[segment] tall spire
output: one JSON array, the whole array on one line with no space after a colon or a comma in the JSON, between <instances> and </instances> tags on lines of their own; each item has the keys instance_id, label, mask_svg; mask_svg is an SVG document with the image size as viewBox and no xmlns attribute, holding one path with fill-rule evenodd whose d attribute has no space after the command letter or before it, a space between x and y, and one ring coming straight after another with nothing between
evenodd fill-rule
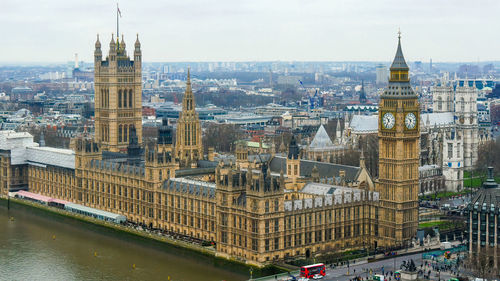
<instances>
[{"instance_id":1,"label":"tall spire","mask_svg":"<svg viewBox=\"0 0 500 281\"><path fill-rule=\"evenodd\" d=\"M112 37L110 43L110 50L108 51L112 52L116 51L116 43L114 39L114 35L112 32Z\"/></svg>"},{"instance_id":2,"label":"tall spire","mask_svg":"<svg viewBox=\"0 0 500 281\"><path fill-rule=\"evenodd\" d=\"M192 90L190 78L190 69L189 67L187 73L186 88L183 100L183 106L184 110L189 111L195 110L194 109L194 96L192 92Z\"/></svg>"},{"instance_id":3,"label":"tall spire","mask_svg":"<svg viewBox=\"0 0 500 281\"><path fill-rule=\"evenodd\" d=\"M101 44L99 38L99 34L97 34L97 38L95 43L95 47L96 49L100 49L101 48Z\"/></svg>"},{"instance_id":4,"label":"tall spire","mask_svg":"<svg viewBox=\"0 0 500 281\"><path fill-rule=\"evenodd\" d=\"M139 40L138 33L136 34L136 38L135 47L136 51L139 50L140 50L141 45Z\"/></svg>"},{"instance_id":5,"label":"tall spire","mask_svg":"<svg viewBox=\"0 0 500 281\"><path fill-rule=\"evenodd\" d=\"M402 32L398 31L398 45L396 54L392 64L390 68L392 70L409 70L409 68L405 61L401 46L401 33Z\"/></svg>"},{"instance_id":6,"label":"tall spire","mask_svg":"<svg viewBox=\"0 0 500 281\"><path fill-rule=\"evenodd\" d=\"M366 168L365 159L364 151L363 146L361 146L360 161L360 167L362 168Z\"/></svg>"}]
</instances>

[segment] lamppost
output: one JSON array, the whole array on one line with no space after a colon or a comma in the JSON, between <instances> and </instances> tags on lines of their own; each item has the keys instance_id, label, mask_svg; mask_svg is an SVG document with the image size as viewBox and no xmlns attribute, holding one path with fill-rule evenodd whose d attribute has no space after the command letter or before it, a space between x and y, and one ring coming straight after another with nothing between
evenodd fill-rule
<instances>
[{"instance_id":1,"label":"lamppost","mask_svg":"<svg viewBox=\"0 0 500 281\"><path fill-rule=\"evenodd\" d=\"M250 280L254 279L253 278L253 269L251 266L249 270L250 274Z\"/></svg>"}]
</instances>

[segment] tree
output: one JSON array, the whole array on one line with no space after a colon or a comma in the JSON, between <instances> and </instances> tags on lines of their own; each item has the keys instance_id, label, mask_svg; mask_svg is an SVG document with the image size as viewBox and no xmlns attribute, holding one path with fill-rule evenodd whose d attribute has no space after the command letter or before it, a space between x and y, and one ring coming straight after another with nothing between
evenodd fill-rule
<instances>
[{"instance_id":1,"label":"tree","mask_svg":"<svg viewBox=\"0 0 500 281\"><path fill-rule=\"evenodd\" d=\"M234 151L234 142L243 138L243 133L238 126L231 124L209 124L204 133L203 142L205 152L208 151L208 147L214 147L215 151L224 152L230 152Z\"/></svg>"},{"instance_id":2,"label":"tree","mask_svg":"<svg viewBox=\"0 0 500 281\"><path fill-rule=\"evenodd\" d=\"M478 151L478 159L476 163L476 167L475 167L477 171L482 172L486 171L487 167L492 166L497 173L500 172L500 139L497 139L497 141L490 141L483 144L479 146Z\"/></svg>"},{"instance_id":3,"label":"tree","mask_svg":"<svg viewBox=\"0 0 500 281\"><path fill-rule=\"evenodd\" d=\"M359 144L359 149L363 149L363 151L365 158L365 163L366 167L372 178L377 178L379 174L378 168L379 156L379 152L378 135L368 135L360 139Z\"/></svg>"},{"instance_id":4,"label":"tree","mask_svg":"<svg viewBox=\"0 0 500 281\"><path fill-rule=\"evenodd\" d=\"M469 271L475 277L479 277L485 280L489 278L495 278L500 275L499 266L495 267L494 264L495 260L498 262L500 258L499 253L500 250L495 247L486 246L479 249L478 250L477 245L474 245L472 253L469 253L469 257L467 259L464 264L467 271Z\"/></svg>"}]
</instances>

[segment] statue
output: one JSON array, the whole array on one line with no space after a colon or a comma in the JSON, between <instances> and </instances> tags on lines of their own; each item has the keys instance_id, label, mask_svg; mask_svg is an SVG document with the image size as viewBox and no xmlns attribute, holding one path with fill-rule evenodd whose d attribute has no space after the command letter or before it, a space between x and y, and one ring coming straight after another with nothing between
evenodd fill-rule
<instances>
[{"instance_id":1,"label":"statue","mask_svg":"<svg viewBox=\"0 0 500 281\"><path fill-rule=\"evenodd\" d=\"M407 267L407 271L412 272L416 272L417 268L416 270L416 266L412 258L408 266Z\"/></svg>"}]
</instances>

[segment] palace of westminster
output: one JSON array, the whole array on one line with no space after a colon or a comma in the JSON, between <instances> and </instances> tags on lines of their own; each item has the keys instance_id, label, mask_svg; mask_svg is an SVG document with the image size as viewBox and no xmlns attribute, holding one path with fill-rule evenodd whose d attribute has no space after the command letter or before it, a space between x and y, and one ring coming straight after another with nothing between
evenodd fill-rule
<instances>
[{"instance_id":1,"label":"palace of westminster","mask_svg":"<svg viewBox=\"0 0 500 281\"><path fill-rule=\"evenodd\" d=\"M233 160L214 161L213 148L204 154L202 143L202 133L188 71L186 89L175 131L165 122L158 130L158 137L155 143L145 145L142 138L142 79L141 74L142 54L139 39L134 43L133 58L127 55L125 41L112 37L109 47L109 53L104 59L98 37L95 46L94 59L95 83L95 136L81 136L73 139L69 149L45 147L34 142L31 134L11 131L0 131L0 193L4 198L9 192L21 189L126 216L128 221L216 243L216 255L258 265L280 260L309 257L330 252L364 248L408 246L417 234L418 212L420 116L418 98L410 86L409 69L404 59L399 38L396 55L391 66L388 86L381 97L379 113L379 177L374 181L366 170L362 153L359 167L348 166L302 159L299 147L293 137L286 149L265 154L250 152L246 146L237 146Z\"/></svg>"}]
</instances>

